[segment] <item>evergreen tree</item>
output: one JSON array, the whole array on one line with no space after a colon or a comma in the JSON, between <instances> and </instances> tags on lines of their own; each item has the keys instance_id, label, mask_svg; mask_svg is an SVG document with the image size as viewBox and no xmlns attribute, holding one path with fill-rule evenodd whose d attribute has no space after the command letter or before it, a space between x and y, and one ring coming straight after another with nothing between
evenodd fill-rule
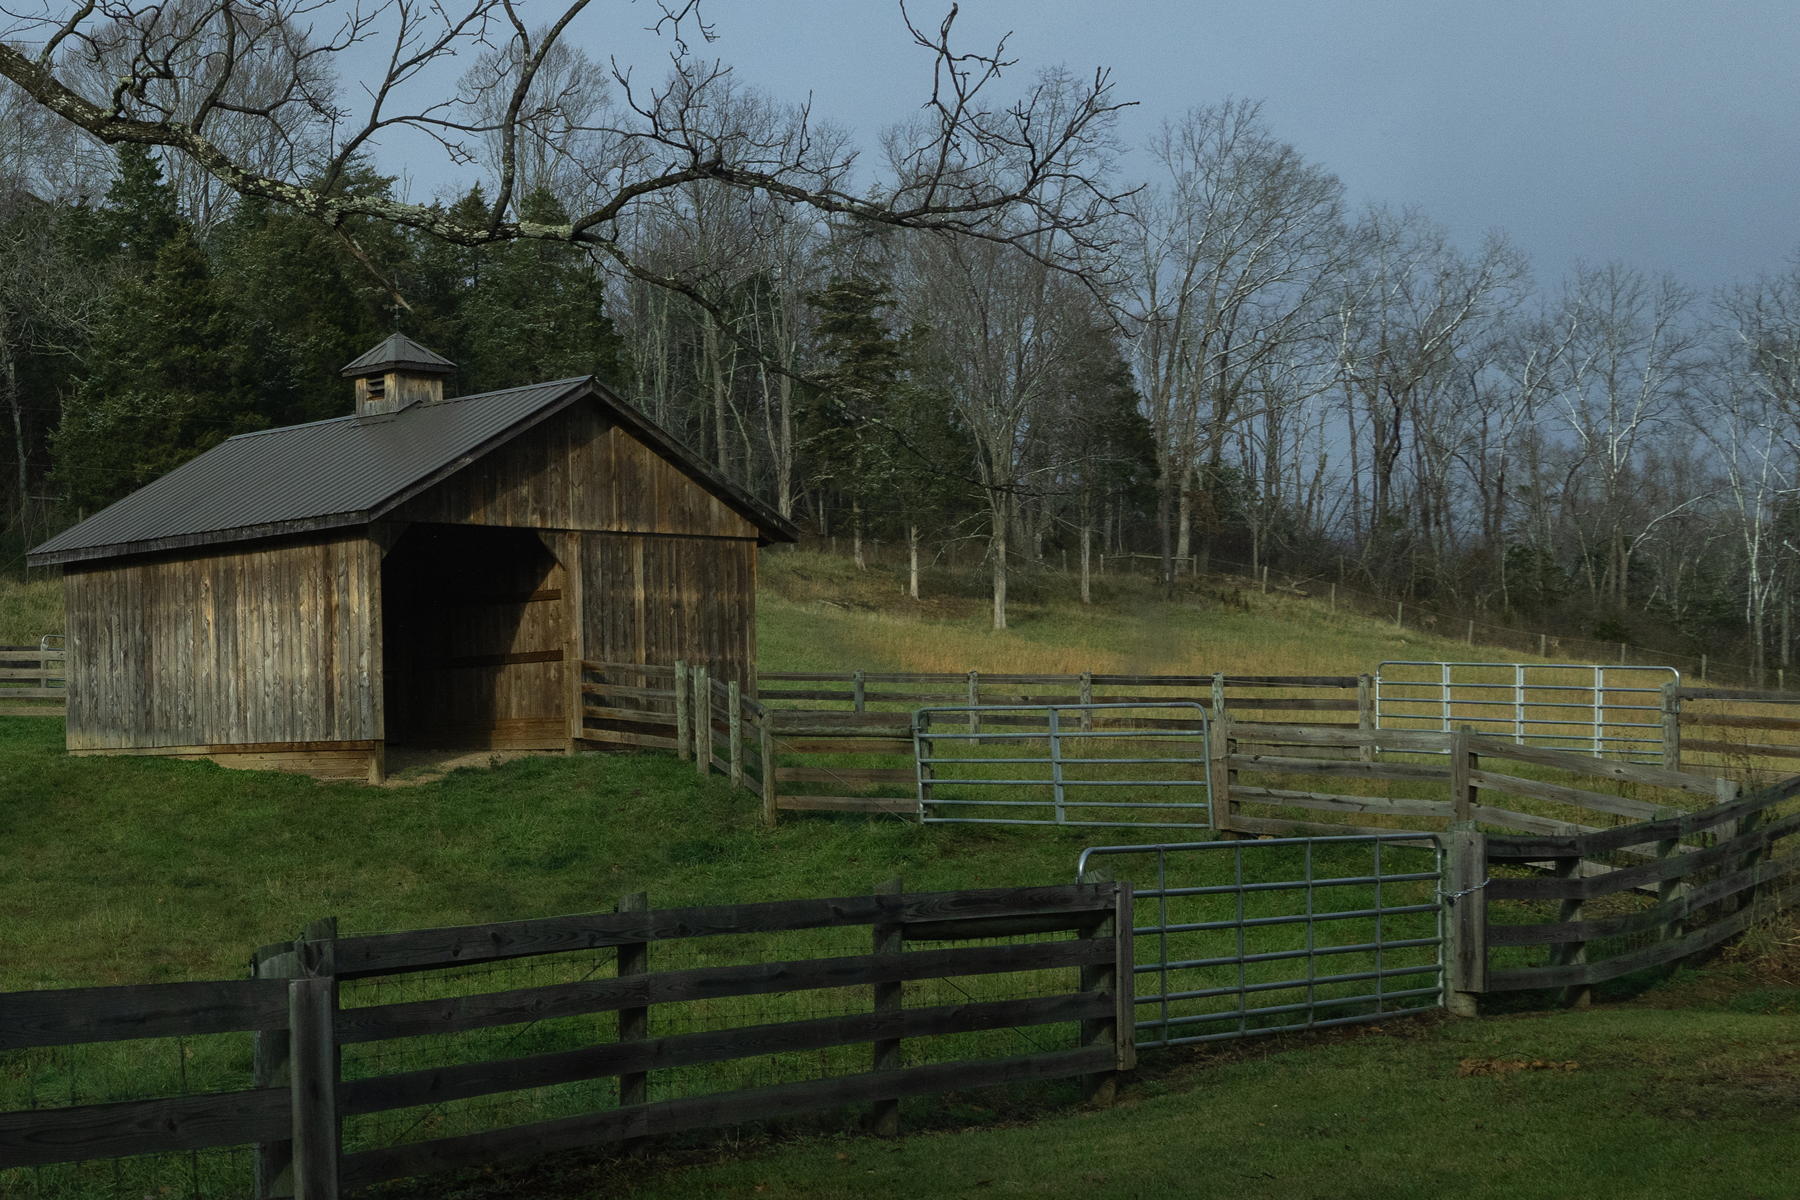
<instances>
[{"instance_id":1,"label":"evergreen tree","mask_svg":"<svg viewBox=\"0 0 1800 1200\"><path fill-rule=\"evenodd\" d=\"M268 426L256 409L256 390L245 367L240 327L199 246L184 228L161 249L147 278L129 278L116 289L95 330L90 351L91 370L68 401L54 443L57 460L55 474L73 502L90 509L116 500L235 434Z\"/></svg>"}]
</instances>

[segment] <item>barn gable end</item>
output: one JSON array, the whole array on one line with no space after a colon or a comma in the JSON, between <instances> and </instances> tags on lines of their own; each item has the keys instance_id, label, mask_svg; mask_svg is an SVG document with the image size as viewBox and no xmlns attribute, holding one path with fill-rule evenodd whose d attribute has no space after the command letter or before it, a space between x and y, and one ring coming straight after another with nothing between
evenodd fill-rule
<instances>
[{"instance_id":1,"label":"barn gable end","mask_svg":"<svg viewBox=\"0 0 1800 1200\"><path fill-rule=\"evenodd\" d=\"M758 539L760 530L740 513L701 486L675 462L585 400L545 420L388 513L386 520L496 525L588 531Z\"/></svg>"}]
</instances>

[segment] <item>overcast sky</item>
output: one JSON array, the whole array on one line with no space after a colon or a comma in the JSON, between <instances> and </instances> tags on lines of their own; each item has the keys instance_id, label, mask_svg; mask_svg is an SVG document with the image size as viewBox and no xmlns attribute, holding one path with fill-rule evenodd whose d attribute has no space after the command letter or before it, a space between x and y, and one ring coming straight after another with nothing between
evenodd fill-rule
<instances>
[{"instance_id":1,"label":"overcast sky","mask_svg":"<svg viewBox=\"0 0 1800 1200\"><path fill-rule=\"evenodd\" d=\"M1784 265L1800 246L1800 71L1800 5L1791 0L1425 2L1421 0L1144 0L1106 5L1072 0L963 0L958 42L972 50L1010 30L1019 86L1040 65L1111 68L1119 98L1139 102L1122 126L1128 142L1139 146L1157 123L1192 106L1238 96L1260 99L1273 131L1346 181L1352 200L1418 205L1470 248L1490 229L1503 229L1532 256L1540 284L1551 285L1578 260L1618 259L1707 288ZM706 10L719 36L709 51L733 65L742 79L787 100L813 99L814 112L850 127L871 149L882 127L915 111L929 89L930 55L910 47L896 4L885 0L711 0ZM613 0L590 9L573 38L593 56L638 63L643 77L661 77L668 48L643 32L655 8ZM949 6L912 0L914 18L935 25ZM1127 173L1150 170L1141 153L1126 158Z\"/></svg>"}]
</instances>

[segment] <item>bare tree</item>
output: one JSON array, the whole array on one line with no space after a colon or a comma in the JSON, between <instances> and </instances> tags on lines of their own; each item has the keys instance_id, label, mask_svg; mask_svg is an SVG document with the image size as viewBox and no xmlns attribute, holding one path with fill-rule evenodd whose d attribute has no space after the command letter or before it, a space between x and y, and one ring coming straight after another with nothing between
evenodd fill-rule
<instances>
[{"instance_id":1,"label":"bare tree","mask_svg":"<svg viewBox=\"0 0 1800 1200\"><path fill-rule=\"evenodd\" d=\"M1150 150L1165 180L1138 203L1133 288L1127 303L1139 380L1161 453L1160 514L1165 585L1172 587L1176 560L1187 559L1197 481L1203 530L1216 524L1214 488L1222 458L1251 381L1267 361L1289 354L1307 335L1307 313L1338 246L1342 185L1270 133L1255 102L1241 100L1193 110L1152 139Z\"/></svg>"},{"instance_id":2,"label":"bare tree","mask_svg":"<svg viewBox=\"0 0 1800 1200\"><path fill-rule=\"evenodd\" d=\"M558 49L591 0L575 0L539 30L527 25L515 0L385 0L352 7L334 24L324 0L72 0L39 2L10 12L0 48L0 72L57 116L106 143L132 142L174 150L236 193L282 204L336 227L353 215L374 218L470 246L522 238L590 245L623 269L685 294L704 308L717 302L685 277L657 273L633 258L621 236L635 207L676 189L704 185L887 226L938 230L1023 248L1066 267L1098 241L1117 200L1100 176L1115 102L1104 70L1081 83L1062 73L1041 77L1011 104L991 99L1011 66L1003 42L990 53L968 53L951 46L955 7L935 30L906 20L913 41L935 64L924 117L889 137L887 177L864 191L853 174L857 156L803 118L762 137L739 137L715 100L731 86L730 69L692 54L687 38L713 39L696 0L664 3L655 28L672 40L674 67L665 84L645 87L614 65L615 105L553 104L568 89L539 83L560 71ZM437 206L344 189L346 174L381 138L404 129L433 139L452 164L466 164L497 142L494 202L486 221L459 220ZM517 215L536 155L578 178L589 199L566 224L536 224ZM386 64L358 79L356 103L338 89L336 64L355 46L365 53L384 45ZM458 90L439 78L458 56L502 47L500 56ZM313 135L323 121L329 133L324 154L312 155Z\"/></svg>"}]
</instances>

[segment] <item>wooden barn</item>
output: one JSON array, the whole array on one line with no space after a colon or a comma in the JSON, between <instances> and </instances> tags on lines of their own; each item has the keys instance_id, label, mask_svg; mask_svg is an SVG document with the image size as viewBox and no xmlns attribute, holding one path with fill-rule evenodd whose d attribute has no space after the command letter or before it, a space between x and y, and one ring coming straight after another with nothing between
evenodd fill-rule
<instances>
[{"instance_id":1,"label":"wooden barn","mask_svg":"<svg viewBox=\"0 0 1800 1200\"><path fill-rule=\"evenodd\" d=\"M387 746L580 750L584 741L580 661L665 664L685 659L754 686L756 548L797 538L793 526L708 466L593 378L576 378L445 400L447 361L398 333L343 369L356 388L353 416L236 436L35 549L32 566L61 565L67 602L68 749L73 753L208 757L225 765L300 770L324 778L382 778Z\"/></svg>"}]
</instances>

